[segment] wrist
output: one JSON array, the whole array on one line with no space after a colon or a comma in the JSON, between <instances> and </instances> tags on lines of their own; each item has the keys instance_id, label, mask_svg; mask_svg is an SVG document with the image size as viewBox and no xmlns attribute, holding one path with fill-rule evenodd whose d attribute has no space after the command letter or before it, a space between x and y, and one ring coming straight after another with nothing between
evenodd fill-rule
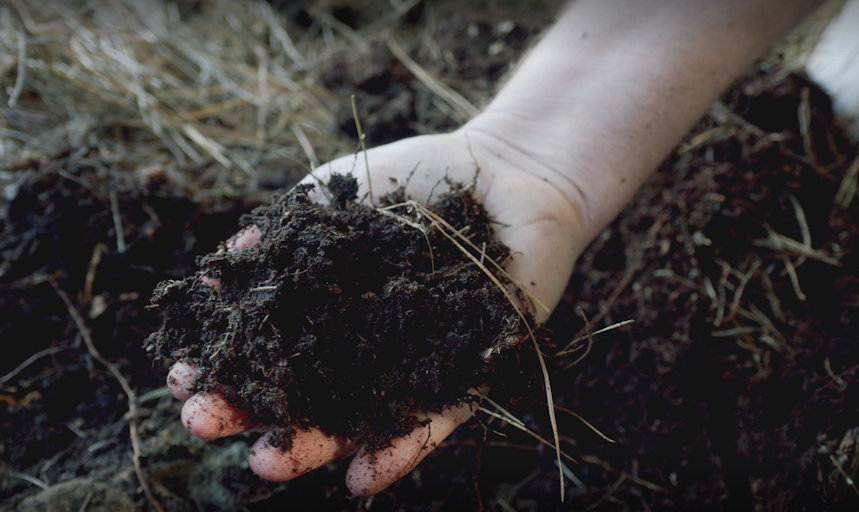
<instances>
[{"instance_id":1,"label":"wrist","mask_svg":"<svg viewBox=\"0 0 859 512\"><path fill-rule=\"evenodd\" d=\"M534 167L527 170L553 184L578 209L589 240L605 228L729 83L770 43L812 8L816 0L789 0L775 10L776 0L716 2L699 1L619 0L607 3L600 0L577 0L524 59L510 79L484 111L465 125L464 129L482 132L531 159Z\"/></svg>"},{"instance_id":2,"label":"wrist","mask_svg":"<svg viewBox=\"0 0 859 512\"><path fill-rule=\"evenodd\" d=\"M609 146L622 144L623 137L599 136L583 124L579 127L565 119L555 122L555 118L564 117L563 111L556 114L532 117L521 111L490 106L460 129L468 133L477 133L491 140L500 157L517 163L517 168L552 186L568 203L573 222L577 223L579 236L585 246L593 240L629 201L649 174L649 168L621 166L611 153Z\"/></svg>"},{"instance_id":3,"label":"wrist","mask_svg":"<svg viewBox=\"0 0 859 512\"><path fill-rule=\"evenodd\" d=\"M567 221L576 225L578 233L586 245L596 236L601 228L596 227L592 215L591 200L575 178L585 172L573 170L578 165L566 153L565 149L559 147L554 151L555 146L550 143L535 144L532 139L538 139L544 128L541 124L521 120L517 115L486 109L458 130L464 133L467 138L479 141L500 159L505 161L520 172L531 175L539 182L550 185L566 203Z\"/></svg>"}]
</instances>

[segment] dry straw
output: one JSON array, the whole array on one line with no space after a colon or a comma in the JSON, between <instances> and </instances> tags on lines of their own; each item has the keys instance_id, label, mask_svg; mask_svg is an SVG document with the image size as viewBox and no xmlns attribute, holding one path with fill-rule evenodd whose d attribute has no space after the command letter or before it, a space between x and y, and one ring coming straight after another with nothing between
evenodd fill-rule
<instances>
[{"instance_id":1,"label":"dry straw","mask_svg":"<svg viewBox=\"0 0 859 512\"><path fill-rule=\"evenodd\" d=\"M307 171L308 156L318 151L327 154L342 153L349 149L333 132L336 110L341 100L316 83L308 53L316 56L313 37L301 43L295 30L268 3L233 0L205 0L194 6L184 2L97 0L93 2L48 0L11 0L0 2L0 78L7 93L0 105L0 155L4 168L29 159L49 158L63 151L96 150L107 162L129 161L141 165L167 160L213 183L226 183L252 190L265 172ZM300 130L301 124L317 129Z\"/></svg>"}]
</instances>

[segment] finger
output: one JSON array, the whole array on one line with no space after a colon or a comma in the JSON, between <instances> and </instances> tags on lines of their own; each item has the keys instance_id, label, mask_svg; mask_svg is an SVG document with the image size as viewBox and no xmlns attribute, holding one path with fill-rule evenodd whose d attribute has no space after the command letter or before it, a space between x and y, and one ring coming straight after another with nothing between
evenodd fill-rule
<instances>
[{"instance_id":1,"label":"finger","mask_svg":"<svg viewBox=\"0 0 859 512\"><path fill-rule=\"evenodd\" d=\"M402 186L408 185L408 195L422 201L428 201L431 197L436 197L446 189L446 184L434 171L438 169L449 169L451 161L472 162L465 144L452 144L454 137L450 134L436 134L431 136L423 136L411 137L368 150L366 154L369 162L370 173L373 177L372 186L375 199L395 191ZM369 189L364 158L359 158L357 162L353 156L345 156L317 167L313 174L303 178L302 183L316 185L308 196L315 202L324 204L328 202L327 197L320 187L320 182L327 183L333 173L354 175L359 181L358 198L368 198ZM467 182L471 180L476 169L468 164L468 177L460 181ZM450 151L458 151L457 156L452 156Z\"/></svg>"},{"instance_id":2,"label":"finger","mask_svg":"<svg viewBox=\"0 0 859 512\"><path fill-rule=\"evenodd\" d=\"M226 242L226 247L228 251L233 251L241 248L250 247L260 242L262 234L261 230L255 225L251 225L237 233Z\"/></svg>"},{"instance_id":3,"label":"finger","mask_svg":"<svg viewBox=\"0 0 859 512\"><path fill-rule=\"evenodd\" d=\"M220 279L216 278L207 277L202 275L201 280L204 284L213 288L215 292L220 292Z\"/></svg>"},{"instance_id":4,"label":"finger","mask_svg":"<svg viewBox=\"0 0 859 512\"><path fill-rule=\"evenodd\" d=\"M167 377L167 386L172 395L179 400L186 401L194 395L194 381L197 369L196 366L181 361L174 364L170 370Z\"/></svg>"},{"instance_id":5,"label":"finger","mask_svg":"<svg viewBox=\"0 0 859 512\"><path fill-rule=\"evenodd\" d=\"M269 433L262 437L254 444L249 453L248 460L251 470L263 479L275 482L282 482L287 481L346 455L353 449L353 445L347 442L338 436L328 436L318 429L312 428L308 430L297 429L292 442L291 450L285 451L271 444L273 433Z\"/></svg>"},{"instance_id":6,"label":"finger","mask_svg":"<svg viewBox=\"0 0 859 512\"><path fill-rule=\"evenodd\" d=\"M233 406L221 394L198 393L188 399L183 406L181 414L182 423L191 434L204 439L211 439L229 436L249 430L256 426L250 412Z\"/></svg>"},{"instance_id":7,"label":"finger","mask_svg":"<svg viewBox=\"0 0 859 512\"><path fill-rule=\"evenodd\" d=\"M347 473L346 481L348 489L356 496L367 497L378 493L408 473L459 425L472 416L472 405L467 403L447 409L440 414L432 413L417 416L431 420L429 424L417 428L404 437L393 440L392 446L374 453L362 451L352 460Z\"/></svg>"},{"instance_id":8,"label":"finger","mask_svg":"<svg viewBox=\"0 0 859 512\"><path fill-rule=\"evenodd\" d=\"M227 251L233 251L241 248L250 247L260 242L262 234L260 229L255 225L250 225L227 240L225 244ZM220 292L220 279L204 276L200 278L204 284L213 288L215 292ZM222 249L217 252L224 252Z\"/></svg>"}]
</instances>

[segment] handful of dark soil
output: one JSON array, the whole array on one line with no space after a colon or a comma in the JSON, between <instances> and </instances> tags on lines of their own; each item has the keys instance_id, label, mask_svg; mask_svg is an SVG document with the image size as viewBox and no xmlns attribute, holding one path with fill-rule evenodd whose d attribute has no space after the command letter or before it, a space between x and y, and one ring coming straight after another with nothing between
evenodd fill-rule
<instances>
[{"instance_id":1,"label":"handful of dark soil","mask_svg":"<svg viewBox=\"0 0 859 512\"><path fill-rule=\"evenodd\" d=\"M261 423L283 428L286 444L293 426L315 426L330 434L339 434L354 441L382 446L392 437L409 433L418 422L409 414L419 409L434 411L470 398L466 390L488 382L518 380L517 358L527 331L512 304L483 271L444 235L440 226L406 204L403 192L381 199L385 212L355 202L357 186L353 177L334 176L328 186L334 200L331 206L316 205L306 196L311 186L300 186L242 219L243 226L256 225L262 232L261 242L253 247L205 256L198 261L201 270L185 280L161 282L154 293L151 307L164 315L164 325L145 342L151 357L191 360L200 367L195 384L198 391L221 391L229 398L248 404ZM510 250L495 240L488 216L463 187L456 185L436 203L427 206L482 249L472 254L502 263ZM219 292L202 282L202 276L220 279Z\"/></svg>"}]
</instances>

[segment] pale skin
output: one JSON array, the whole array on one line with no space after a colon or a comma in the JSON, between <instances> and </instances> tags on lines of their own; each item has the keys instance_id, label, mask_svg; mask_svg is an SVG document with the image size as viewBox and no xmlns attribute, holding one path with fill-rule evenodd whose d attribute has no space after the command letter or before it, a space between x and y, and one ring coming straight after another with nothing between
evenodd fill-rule
<instances>
[{"instance_id":1,"label":"pale skin","mask_svg":"<svg viewBox=\"0 0 859 512\"><path fill-rule=\"evenodd\" d=\"M552 310L559 302L578 256L622 208L716 98L757 57L822 2L810 0L579 0L567 8L484 111L454 133L410 138L368 151L373 194L378 197L407 182L407 193L423 202L442 178L475 184L474 194L500 226L496 235L517 254L506 270ZM352 494L373 496L406 474L460 424L470 418L473 410L465 404L437 414L414 413L432 421L373 455L339 437L330 437L317 430L299 431L288 453L269 446L265 434L249 452L250 468L266 480L285 481L354 452L345 481ZM183 401L182 422L191 433L203 438L223 437L248 430L265 430L219 396L192 393L194 367L178 362L168 375L168 386L175 397ZM318 168L315 173L323 182L332 172L353 173L362 183L361 196L367 193L364 159L349 155ZM258 242L259 231L251 228L229 242L234 251ZM544 322L550 313L536 309L537 322Z\"/></svg>"}]
</instances>

